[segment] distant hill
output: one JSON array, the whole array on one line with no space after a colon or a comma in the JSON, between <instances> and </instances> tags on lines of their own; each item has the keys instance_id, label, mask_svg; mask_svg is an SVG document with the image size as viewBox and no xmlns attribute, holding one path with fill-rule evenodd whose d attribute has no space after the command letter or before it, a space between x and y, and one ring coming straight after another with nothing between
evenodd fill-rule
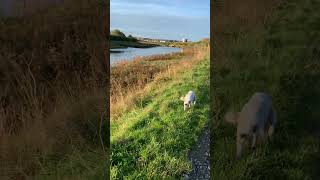
<instances>
[{"instance_id":1,"label":"distant hill","mask_svg":"<svg viewBox=\"0 0 320 180\"><path fill-rule=\"evenodd\" d=\"M110 32L110 35L119 37L124 38L126 38L125 34L119 30L117 29L113 30Z\"/></svg>"},{"instance_id":2,"label":"distant hill","mask_svg":"<svg viewBox=\"0 0 320 180\"><path fill-rule=\"evenodd\" d=\"M137 40L136 38L131 35L130 35L127 37L124 33L117 29L113 30L110 33L110 40L121 41L127 41L136 42Z\"/></svg>"}]
</instances>

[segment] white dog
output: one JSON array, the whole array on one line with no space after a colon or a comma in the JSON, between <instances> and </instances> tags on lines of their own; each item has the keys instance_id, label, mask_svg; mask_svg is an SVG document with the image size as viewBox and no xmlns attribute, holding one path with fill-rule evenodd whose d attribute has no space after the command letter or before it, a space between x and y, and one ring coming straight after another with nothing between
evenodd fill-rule
<instances>
[{"instance_id":1,"label":"white dog","mask_svg":"<svg viewBox=\"0 0 320 180\"><path fill-rule=\"evenodd\" d=\"M196 101L196 97L194 92L193 91L189 91L187 95L185 97L181 97L180 100L184 101L184 111L185 111L192 106L191 105L191 104L195 105Z\"/></svg>"},{"instance_id":2,"label":"white dog","mask_svg":"<svg viewBox=\"0 0 320 180\"><path fill-rule=\"evenodd\" d=\"M225 118L226 121L233 124L237 126L237 148L236 157L240 158L244 145L252 140L252 148L256 147L257 139L261 142L266 140L266 133L270 138L274 131L275 126L276 122L276 113L272 105L272 100L270 96L264 93L258 93L260 92L254 94L251 98L244 106L240 112L230 112L226 113Z\"/></svg>"}]
</instances>

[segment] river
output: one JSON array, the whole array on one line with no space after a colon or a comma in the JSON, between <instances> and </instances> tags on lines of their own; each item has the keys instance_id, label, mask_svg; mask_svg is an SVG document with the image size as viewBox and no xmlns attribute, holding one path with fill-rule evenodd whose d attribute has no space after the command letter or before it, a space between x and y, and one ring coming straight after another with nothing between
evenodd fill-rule
<instances>
[{"instance_id":1,"label":"river","mask_svg":"<svg viewBox=\"0 0 320 180\"><path fill-rule=\"evenodd\" d=\"M122 60L131 60L138 56L150 56L154 55L167 54L177 52L181 52L181 50L180 48L170 47L161 47L143 48L133 48L129 47L131 48L115 49L110 49L110 61L111 65Z\"/></svg>"}]
</instances>

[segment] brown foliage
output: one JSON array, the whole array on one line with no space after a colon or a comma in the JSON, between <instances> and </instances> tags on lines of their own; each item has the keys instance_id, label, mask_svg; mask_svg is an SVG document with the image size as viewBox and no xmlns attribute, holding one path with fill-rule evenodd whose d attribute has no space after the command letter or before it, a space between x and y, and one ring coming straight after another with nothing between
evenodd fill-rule
<instances>
[{"instance_id":1,"label":"brown foliage","mask_svg":"<svg viewBox=\"0 0 320 180\"><path fill-rule=\"evenodd\" d=\"M88 123L94 123L98 129L100 117L104 114L107 100L106 93L109 69L105 56L106 42L104 42L106 35L106 24L100 24L106 19L105 8L96 1L83 0L79 1L69 0L66 4L24 17L13 17L5 19L0 22L0 79L1 83L0 90L0 148L0 170L0 176L10 174L11 177L27 177L35 174L42 164L40 159L50 155L61 155L69 150L68 143L80 144L93 140L88 134L93 134L97 132L85 132Z\"/></svg>"},{"instance_id":2,"label":"brown foliage","mask_svg":"<svg viewBox=\"0 0 320 180\"><path fill-rule=\"evenodd\" d=\"M281 0L270 0L268 1L252 0L234 1L232 0L215 0L214 3L214 7L213 11L214 15L214 32L219 33L227 34L236 31L236 32L249 30L249 29L257 26L257 24L265 24L267 19L271 13L273 9L277 7Z\"/></svg>"}]
</instances>

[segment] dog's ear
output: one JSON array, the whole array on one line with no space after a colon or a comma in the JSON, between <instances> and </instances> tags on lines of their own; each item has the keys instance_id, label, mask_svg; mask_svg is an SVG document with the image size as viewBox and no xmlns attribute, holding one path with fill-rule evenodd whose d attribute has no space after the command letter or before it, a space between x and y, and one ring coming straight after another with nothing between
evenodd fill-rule
<instances>
[{"instance_id":1,"label":"dog's ear","mask_svg":"<svg viewBox=\"0 0 320 180\"><path fill-rule=\"evenodd\" d=\"M179 100L184 101L184 97L183 96L179 98L181 99Z\"/></svg>"},{"instance_id":2,"label":"dog's ear","mask_svg":"<svg viewBox=\"0 0 320 180\"><path fill-rule=\"evenodd\" d=\"M238 119L239 113L237 112L227 112L225 116L225 121L232 124L236 125L238 123Z\"/></svg>"}]
</instances>

